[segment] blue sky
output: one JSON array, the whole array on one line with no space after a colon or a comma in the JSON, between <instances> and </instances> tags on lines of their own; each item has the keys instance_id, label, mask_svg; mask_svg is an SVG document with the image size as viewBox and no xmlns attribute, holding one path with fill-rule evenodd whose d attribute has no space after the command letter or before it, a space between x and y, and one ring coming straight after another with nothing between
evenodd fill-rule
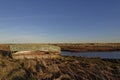
<instances>
[{"instance_id":1,"label":"blue sky","mask_svg":"<svg viewBox=\"0 0 120 80\"><path fill-rule=\"evenodd\" d=\"M0 43L46 43L67 42L120 42L120 0L0 0Z\"/></svg>"}]
</instances>

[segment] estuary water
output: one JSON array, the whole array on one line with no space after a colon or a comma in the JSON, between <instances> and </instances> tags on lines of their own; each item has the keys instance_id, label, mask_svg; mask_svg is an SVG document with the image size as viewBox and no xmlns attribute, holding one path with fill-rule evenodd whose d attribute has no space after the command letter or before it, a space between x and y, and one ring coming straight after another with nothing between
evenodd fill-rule
<instances>
[{"instance_id":1,"label":"estuary water","mask_svg":"<svg viewBox=\"0 0 120 80\"><path fill-rule=\"evenodd\" d=\"M61 55L62 54L64 56L76 56L87 57L91 58L98 57L102 58L115 59L120 59L120 51L116 51L106 52L72 52L66 51L62 51Z\"/></svg>"}]
</instances>

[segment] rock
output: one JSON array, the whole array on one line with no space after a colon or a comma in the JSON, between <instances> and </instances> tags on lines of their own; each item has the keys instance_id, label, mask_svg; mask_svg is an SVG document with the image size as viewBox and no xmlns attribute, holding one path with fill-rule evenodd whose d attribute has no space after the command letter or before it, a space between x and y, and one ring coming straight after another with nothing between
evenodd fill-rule
<instances>
[{"instance_id":1,"label":"rock","mask_svg":"<svg viewBox=\"0 0 120 80\"><path fill-rule=\"evenodd\" d=\"M33 51L40 50L40 51L49 52L55 52L60 53L61 51L60 47L51 45L37 45L23 44L19 45L21 44L12 44L14 45L10 45L10 50L13 51L31 51L29 50Z\"/></svg>"},{"instance_id":2,"label":"rock","mask_svg":"<svg viewBox=\"0 0 120 80\"><path fill-rule=\"evenodd\" d=\"M19 45L15 44L17 45L13 44L15 45L10 45L10 49L12 52L16 52L12 54L13 59L23 59L27 58L28 59L43 58L54 58L59 57L58 54L59 56L61 51L60 47L56 46L48 45Z\"/></svg>"}]
</instances>

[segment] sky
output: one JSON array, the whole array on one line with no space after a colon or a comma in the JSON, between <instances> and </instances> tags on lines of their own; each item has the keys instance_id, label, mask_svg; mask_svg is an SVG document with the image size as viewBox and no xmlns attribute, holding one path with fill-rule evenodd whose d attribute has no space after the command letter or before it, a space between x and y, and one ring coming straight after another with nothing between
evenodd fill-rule
<instances>
[{"instance_id":1,"label":"sky","mask_svg":"<svg viewBox=\"0 0 120 80\"><path fill-rule=\"evenodd\" d=\"M0 0L0 43L64 43L74 43L91 42L120 42L120 0Z\"/></svg>"}]
</instances>

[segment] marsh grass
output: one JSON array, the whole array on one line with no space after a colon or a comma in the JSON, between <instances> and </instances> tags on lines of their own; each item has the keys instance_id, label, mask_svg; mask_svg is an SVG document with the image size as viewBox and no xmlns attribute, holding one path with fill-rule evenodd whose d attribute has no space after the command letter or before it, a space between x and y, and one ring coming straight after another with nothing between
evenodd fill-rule
<instances>
[{"instance_id":1,"label":"marsh grass","mask_svg":"<svg viewBox=\"0 0 120 80\"><path fill-rule=\"evenodd\" d=\"M1 57L0 62L0 79L3 80L55 80L87 80L85 79L94 80L92 79L97 80L119 80L120 78L120 64L119 62L120 60L111 60L103 59L103 60L99 58L92 58L74 57L62 57L62 56L56 59L36 59L31 59L15 60L8 57Z\"/></svg>"}]
</instances>

